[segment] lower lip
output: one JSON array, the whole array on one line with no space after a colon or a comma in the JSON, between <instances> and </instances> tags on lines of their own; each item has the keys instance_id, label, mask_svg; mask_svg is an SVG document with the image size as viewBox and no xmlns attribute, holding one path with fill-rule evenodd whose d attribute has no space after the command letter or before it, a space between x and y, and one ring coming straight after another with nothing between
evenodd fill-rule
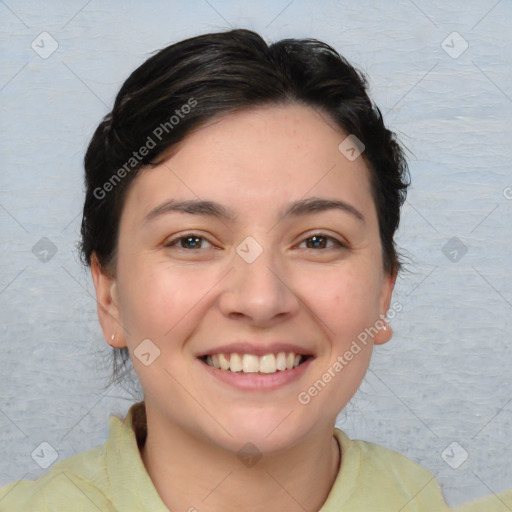
<instances>
[{"instance_id":1,"label":"lower lip","mask_svg":"<svg viewBox=\"0 0 512 512\"><path fill-rule=\"evenodd\" d=\"M199 359L200 364L215 378L231 386L241 390L260 391L269 391L278 389L292 383L301 377L301 376L307 369L313 358L309 357L307 360L297 367L289 370L278 371L272 374L233 372L226 370L221 370L210 366Z\"/></svg>"}]
</instances>

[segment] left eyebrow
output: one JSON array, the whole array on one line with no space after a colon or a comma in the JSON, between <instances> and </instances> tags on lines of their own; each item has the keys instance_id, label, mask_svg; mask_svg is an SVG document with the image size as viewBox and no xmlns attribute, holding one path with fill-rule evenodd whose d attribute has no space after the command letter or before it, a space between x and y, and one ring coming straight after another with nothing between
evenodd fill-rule
<instances>
[{"instance_id":1,"label":"left eyebrow","mask_svg":"<svg viewBox=\"0 0 512 512\"><path fill-rule=\"evenodd\" d=\"M286 217L293 216L300 216L318 212L326 211L336 209L348 213L365 223L365 219L362 213L352 205L344 201L338 200L332 200L314 197L308 198L291 203L280 215L280 220Z\"/></svg>"},{"instance_id":2,"label":"left eyebrow","mask_svg":"<svg viewBox=\"0 0 512 512\"><path fill-rule=\"evenodd\" d=\"M144 224L165 213L176 212L186 213L196 215L204 215L232 221L239 217L233 210L213 201L196 199L181 201L170 200L163 203L151 210L144 218ZM336 209L350 214L365 224L365 219L362 213L352 205L344 201L311 197L305 199L299 200L287 205L286 209L278 214L279 220L289 217L296 217Z\"/></svg>"}]
</instances>

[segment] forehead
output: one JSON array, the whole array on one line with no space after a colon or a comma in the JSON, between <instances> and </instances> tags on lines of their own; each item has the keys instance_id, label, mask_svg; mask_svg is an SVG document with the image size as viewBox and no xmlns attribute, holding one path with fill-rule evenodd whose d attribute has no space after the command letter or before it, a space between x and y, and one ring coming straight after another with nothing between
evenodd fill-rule
<instances>
[{"instance_id":1,"label":"forehead","mask_svg":"<svg viewBox=\"0 0 512 512\"><path fill-rule=\"evenodd\" d=\"M204 198L230 205L231 209L261 214L274 209L280 211L283 204L309 196L321 196L358 203L360 208L368 207L371 200L369 171L362 157L350 161L340 152L339 146L348 135L338 128L328 116L309 107L294 105L268 106L229 114L213 121L190 134L180 143L177 151L156 167L142 170L131 185L126 203L132 205L145 214L157 204L173 197L180 199Z\"/></svg>"}]
</instances>

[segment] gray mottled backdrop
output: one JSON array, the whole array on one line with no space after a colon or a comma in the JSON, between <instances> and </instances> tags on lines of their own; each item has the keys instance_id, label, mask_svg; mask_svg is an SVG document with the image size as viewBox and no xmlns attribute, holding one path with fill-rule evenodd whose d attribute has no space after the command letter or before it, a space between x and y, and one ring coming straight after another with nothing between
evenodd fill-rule
<instances>
[{"instance_id":1,"label":"gray mottled backdrop","mask_svg":"<svg viewBox=\"0 0 512 512\"><path fill-rule=\"evenodd\" d=\"M398 281L395 298L404 308L392 321L396 334L390 343L376 348L366 381L337 422L351 437L372 441L399 451L435 473L451 505L512 487L512 371L512 268L512 1L508 0L434 2L425 0L378 1L288 0L281 1L161 0L152 2L81 0L50 2L0 0L0 104L1 108L0 171L0 486L19 478L36 478L47 470L41 467L102 443L107 438L109 414L123 415L134 399L124 388L103 389L109 374L108 348L99 330L91 276L80 266L76 250L83 197L82 159L87 142L101 117L110 109L115 95L127 75L155 50L188 36L235 27L255 29L270 41L292 36L324 39L370 75L371 91L387 122L409 149L413 185L405 206L398 241L408 259L408 271Z\"/></svg>"}]
</instances>

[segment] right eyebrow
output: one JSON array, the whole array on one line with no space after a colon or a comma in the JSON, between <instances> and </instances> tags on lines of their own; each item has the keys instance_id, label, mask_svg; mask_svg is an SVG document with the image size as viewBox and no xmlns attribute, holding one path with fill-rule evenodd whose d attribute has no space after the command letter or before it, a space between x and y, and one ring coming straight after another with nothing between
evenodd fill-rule
<instances>
[{"instance_id":1,"label":"right eyebrow","mask_svg":"<svg viewBox=\"0 0 512 512\"><path fill-rule=\"evenodd\" d=\"M144 218L144 223L146 223L157 217L170 212L180 212L199 215L206 215L232 221L236 219L237 215L234 211L216 202L205 200L187 200L181 201L169 200L153 208Z\"/></svg>"}]
</instances>

